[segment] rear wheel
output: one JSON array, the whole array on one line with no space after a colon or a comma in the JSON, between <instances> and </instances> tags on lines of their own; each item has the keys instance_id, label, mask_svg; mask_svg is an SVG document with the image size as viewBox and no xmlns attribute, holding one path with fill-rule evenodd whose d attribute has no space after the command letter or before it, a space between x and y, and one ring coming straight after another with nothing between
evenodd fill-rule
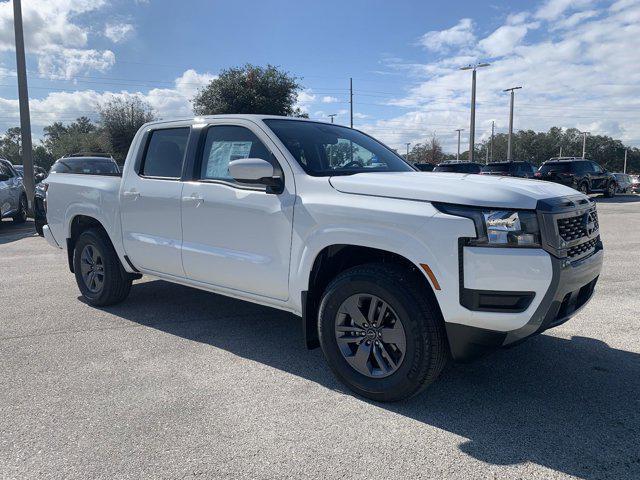
<instances>
[{"instance_id":1,"label":"rear wheel","mask_svg":"<svg viewBox=\"0 0 640 480\"><path fill-rule=\"evenodd\" d=\"M130 278L122 268L116 253L108 237L103 231L96 229L90 229L83 232L77 239L74 250L74 272L78 286L83 296L93 306L105 306L121 302L128 296L132 282Z\"/></svg>"},{"instance_id":2,"label":"rear wheel","mask_svg":"<svg viewBox=\"0 0 640 480\"><path fill-rule=\"evenodd\" d=\"M588 185L586 182L582 182L579 186L579 191L585 195L588 195Z\"/></svg>"},{"instance_id":3,"label":"rear wheel","mask_svg":"<svg viewBox=\"0 0 640 480\"><path fill-rule=\"evenodd\" d=\"M608 183L605 193L605 196L610 198L615 196L616 191L617 187L615 181L614 183L613 181Z\"/></svg>"},{"instance_id":4,"label":"rear wheel","mask_svg":"<svg viewBox=\"0 0 640 480\"><path fill-rule=\"evenodd\" d=\"M331 369L344 384L358 394L377 401L395 401L407 398L417 393L435 380L448 360L448 351L443 321L416 274L400 266L384 264L369 264L351 268L337 276L325 290L319 310L319 337L323 352Z\"/></svg>"},{"instance_id":5,"label":"rear wheel","mask_svg":"<svg viewBox=\"0 0 640 480\"><path fill-rule=\"evenodd\" d=\"M18 212L12 218L13 222L17 224L21 224L26 222L27 218L27 212L28 208L27 199L23 194L20 198Z\"/></svg>"}]
</instances>

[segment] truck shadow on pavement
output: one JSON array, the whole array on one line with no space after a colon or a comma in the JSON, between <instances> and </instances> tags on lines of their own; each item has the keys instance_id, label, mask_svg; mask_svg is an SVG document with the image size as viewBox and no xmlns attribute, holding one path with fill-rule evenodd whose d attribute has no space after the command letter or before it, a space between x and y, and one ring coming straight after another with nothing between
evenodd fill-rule
<instances>
[{"instance_id":1,"label":"truck shadow on pavement","mask_svg":"<svg viewBox=\"0 0 640 480\"><path fill-rule=\"evenodd\" d=\"M640 478L640 354L616 349L596 339L576 336L569 340L547 335L541 335L515 348L501 351L468 365L453 365L425 392L407 401L393 404L368 403L466 438L459 447L461 451L483 462L495 465L508 465L529 462L584 479L611 478ZM331 374L319 350L309 351L303 347L301 322L297 317L275 310L160 281L136 283L127 302L104 310L113 314L167 333L214 346L234 354L313 381L330 389L348 392Z\"/></svg>"}]
</instances>

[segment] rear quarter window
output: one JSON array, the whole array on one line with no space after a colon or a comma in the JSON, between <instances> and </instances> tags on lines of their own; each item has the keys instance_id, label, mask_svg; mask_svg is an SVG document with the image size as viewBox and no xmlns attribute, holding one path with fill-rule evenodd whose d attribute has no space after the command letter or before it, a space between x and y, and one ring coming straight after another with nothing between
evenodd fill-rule
<instances>
[{"instance_id":1,"label":"rear quarter window","mask_svg":"<svg viewBox=\"0 0 640 480\"><path fill-rule=\"evenodd\" d=\"M138 173L142 176L164 178L178 178L181 176L182 166L185 153L190 130L189 126L178 128L160 129L152 131L148 140L143 159Z\"/></svg>"}]
</instances>

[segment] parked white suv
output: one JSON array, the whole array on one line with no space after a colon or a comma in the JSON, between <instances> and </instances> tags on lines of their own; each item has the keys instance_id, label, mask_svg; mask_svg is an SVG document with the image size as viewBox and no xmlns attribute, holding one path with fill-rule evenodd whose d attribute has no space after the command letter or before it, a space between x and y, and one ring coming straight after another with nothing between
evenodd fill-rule
<instances>
[{"instance_id":1,"label":"parked white suv","mask_svg":"<svg viewBox=\"0 0 640 480\"><path fill-rule=\"evenodd\" d=\"M26 222L28 209L27 199L21 175L16 171L11 163L4 159L0 159L0 220L3 218L12 218L14 223L22 223Z\"/></svg>"},{"instance_id":2,"label":"parked white suv","mask_svg":"<svg viewBox=\"0 0 640 480\"><path fill-rule=\"evenodd\" d=\"M111 176L51 175L48 180L46 237L50 244L67 250L70 268L84 297L93 305L106 305L125 300L133 280L143 274L289 311L302 317L307 347L321 346L329 365L338 378L357 393L376 400L397 400L410 396L435 380L448 359L467 360L489 350L510 344L566 321L590 300L601 268L602 254L595 203L569 187L542 181L462 174L417 172L383 144L359 131L336 125L291 118L247 115L227 115L145 124L134 138L121 178Z\"/></svg>"}]
</instances>

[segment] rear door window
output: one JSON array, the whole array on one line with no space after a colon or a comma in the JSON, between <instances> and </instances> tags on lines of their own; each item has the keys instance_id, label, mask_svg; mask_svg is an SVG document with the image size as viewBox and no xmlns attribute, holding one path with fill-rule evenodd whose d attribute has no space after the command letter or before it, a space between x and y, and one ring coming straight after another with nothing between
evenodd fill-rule
<instances>
[{"instance_id":1,"label":"rear door window","mask_svg":"<svg viewBox=\"0 0 640 480\"><path fill-rule=\"evenodd\" d=\"M171 178L176 179L181 176L182 166L190 130L187 126L183 128L162 129L152 131L147 146L140 170L140 175L148 177L165 178Z\"/></svg>"}]
</instances>

